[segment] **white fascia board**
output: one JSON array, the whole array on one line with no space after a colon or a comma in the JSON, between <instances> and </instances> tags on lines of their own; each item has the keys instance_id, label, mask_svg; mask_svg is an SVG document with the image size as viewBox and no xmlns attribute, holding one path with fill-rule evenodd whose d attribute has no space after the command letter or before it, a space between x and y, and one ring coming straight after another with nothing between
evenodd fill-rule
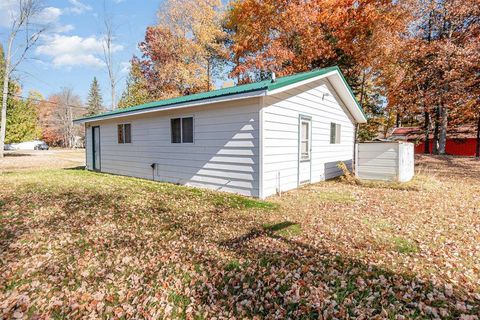
<instances>
[{"instance_id":1,"label":"white fascia board","mask_svg":"<svg viewBox=\"0 0 480 320\"><path fill-rule=\"evenodd\" d=\"M341 76L338 71L334 70L325 74L305 80L277 89L267 92L267 95L272 95L280 93L312 82L317 81L324 78L328 78L340 97L347 107L357 123L366 123L367 121L365 116L358 106L354 98L351 94L349 89Z\"/></svg>"},{"instance_id":2,"label":"white fascia board","mask_svg":"<svg viewBox=\"0 0 480 320\"><path fill-rule=\"evenodd\" d=\"M330 82L334 87L338 94L349 110L357 122L358 123L366 123L367 120L363 112L358 105L356 100L352 95L349 88L348 88L341 75L337 71L337 73L329 78Z\"/></svg>"},{"instance_id":3,"label":"white fascia board","mask_svg":"<svg viewBox=\"0 0 480 320\"><path fill-rule=\"evenodd\" d=\"M175 110L185 108L201 106L211 104L215 104L224 102L240 100L257 97L266 96L266 90L259 90L250 92L231 95L227 96L223 96L202 100L174 104L167 106L152 107L147 109L142 109L129 112L122 113L102 116L97 118L87 119L74 120L73 122L76 124L87 123L119 118L145 114L157 112L161 112L171 110Z\"/></svg>"},{"instance_id":4,"label":"white fascia board","mask_svg":"<svg viewBox=\"0 0 480 320\"><path fill-rule=\"evenodd\" d=\"M332 71L325 74L320 75L312 78L301 81L282 87L274 90L268 91L267 95L272 95L280 93L309 83L328 77L336 73L339 73L336 71Z\"/></svg>"}]
</instances>

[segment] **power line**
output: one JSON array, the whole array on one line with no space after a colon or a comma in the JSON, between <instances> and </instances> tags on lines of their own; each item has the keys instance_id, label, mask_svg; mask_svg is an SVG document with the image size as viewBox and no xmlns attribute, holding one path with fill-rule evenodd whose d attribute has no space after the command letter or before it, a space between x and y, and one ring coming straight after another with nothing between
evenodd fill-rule
<instances>
[{"instance_id":1,"label":"power line","mask_svg":"<svg viewBox=\"0 0 480 320\"><path fill-rule=\"evenodd\" d=\"M55 102L47 100L43 100L30 97L27 97L10 93L8 93L9 96L21 98L27 100L52 104L64 107L78 108L79 109L87 110L87 107L78 106L66 104L62 104Z\"/></svg>"}]
</instances>

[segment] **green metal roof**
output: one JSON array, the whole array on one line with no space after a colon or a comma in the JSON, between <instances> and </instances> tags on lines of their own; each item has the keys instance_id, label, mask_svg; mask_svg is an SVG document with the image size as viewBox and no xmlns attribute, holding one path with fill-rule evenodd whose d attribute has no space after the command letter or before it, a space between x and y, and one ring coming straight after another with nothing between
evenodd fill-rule
<instances>
[{"instance_id":1,"label":"green metal roof","mask_svg":"<svg viewBox=\"0 0 480 320\"><path fill-rule=\"evenodd\" d=\"M162 109L176 104L199 101L226 96L258 91L269 91L281 88L289 85L325 74L334 71L338 71L348 88L358 107L363 111L356 99L351 89L337 65L333 67L325 68L278 78L273 83L270 79L253 83L247 84L200 93L164 100L157 101L131 107L122 109L119 109L83 118L77 119L75 121L93 120L99 118L107 117L113 115L125 114L126 115L137 111L151 109Z\"/></svg>"}]
</instances>

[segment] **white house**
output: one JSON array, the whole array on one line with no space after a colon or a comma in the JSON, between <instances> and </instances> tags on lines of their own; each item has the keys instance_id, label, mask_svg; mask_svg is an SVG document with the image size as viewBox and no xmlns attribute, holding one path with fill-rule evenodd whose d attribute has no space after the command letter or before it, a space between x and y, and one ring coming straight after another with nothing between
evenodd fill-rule
<instances>
[{"instance_id":1,"label":"white house","mask_svg":"<svg viewBox=\"0 0 480 320\"><path fill-rule=\"evenodd\" d=\"M341 161L351 165L354 153L356 123L366 123L366 117L337 66L295 75L166 100L118 110L76 120L75 123L86 123L86 164L88 169L103 172L207 188L263 198L307 184L335 177L340 174L337 164Z\"/></svg>"}]
</instances>

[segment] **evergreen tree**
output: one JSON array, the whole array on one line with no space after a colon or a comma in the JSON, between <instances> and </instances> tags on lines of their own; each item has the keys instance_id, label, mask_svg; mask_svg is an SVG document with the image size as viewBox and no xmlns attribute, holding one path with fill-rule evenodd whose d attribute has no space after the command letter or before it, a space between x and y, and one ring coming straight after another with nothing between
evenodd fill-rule
<instances>
[{"instance_id":1,"label":"evergreen tree","mask_svg":"<svg viewBox=\"0 0 480 320\"><path fill-rule=\"evenodd\" d=\"M151 101L152 99L149 94L146 81L143 75L138 61L134 59L131 62L131 66L129 75L127 79L127 83L118 106L118 108L126 108L137 105L143 104Z\"/></svg>"},{"instance_id":2,"label":"evergreen tree","mask_svg":"<svg viewBox=\"0 0 480 320\"><path fill-rule=\"evenodd\" d=\"M30 99L24 101L15 97L15 95L20 95L20 87L18 83L14 81L10 81L9 86L9 95L7 101L7 113L6 134L5 143L17 143L36 139L41 137L41 130L39 126L37 114L33 101ZM3 87L3 77L5 70L4 55L3 48L0 44L0 87ZM0 104L3 98L0 95Z\"/></svg>"},{"instance_id":3,"label":"evergreen tree","mask_svg":"<svg viewBox=\"0 0 480 320\"><path fill-rule=\"evenodd\" d=\"M87 106L87 116L98 114L102 111L103 107L103 100L97 79L94 76L92 83L90 87Z\"/></svg>"},{"instance_id":4,"label":"evergreen tree","mask_svg":"<svg viewBox=\"0 0 480 320\"><path fill-rule=\"evenodd\" d=\"M34 94L30 92L30 96L27 100L15 99L8 99L6 136L6 143L15 143L33 140L41 137L41 130L39 126L37 114L35 106L35 102L32 97L36 99ZM13 92L18 91L16 87Z\"/></svg>"}]
</instances>

